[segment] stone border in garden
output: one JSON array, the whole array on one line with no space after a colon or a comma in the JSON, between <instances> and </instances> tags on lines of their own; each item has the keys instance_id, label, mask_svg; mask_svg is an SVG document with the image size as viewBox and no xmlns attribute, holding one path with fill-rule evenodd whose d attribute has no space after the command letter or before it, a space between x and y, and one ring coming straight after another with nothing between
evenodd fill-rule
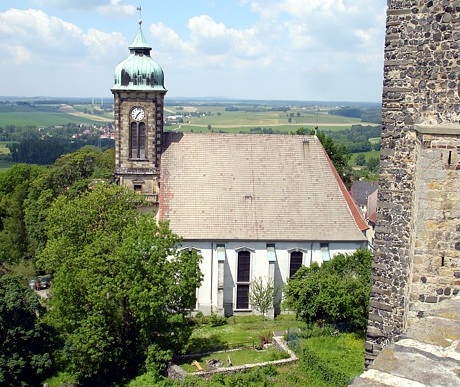
<instances>
[{"instance_id":1,"label":"stone border in garden","mask_svg":"<svg viewBox=\"0 0 460 387\"><path fill-rule=\"evenodd\" d=\"M212 375L220 373L223 374L234 374L254 368L270 365L275 365L275 366L294 363L299 359L292 350L288 346L283 336L274 336L272 340L273 346L279 350L287 353L290 357L286 359L265 362L252 364L248 364L240 366L220 367L212 370L204 371L197 371L192 373L188 373L179 366L175 364L170 364L167 370L167 376L172 379L177 380L182 380L189 375L194 375L206 378Z\"/></svg>"}]
</instances>

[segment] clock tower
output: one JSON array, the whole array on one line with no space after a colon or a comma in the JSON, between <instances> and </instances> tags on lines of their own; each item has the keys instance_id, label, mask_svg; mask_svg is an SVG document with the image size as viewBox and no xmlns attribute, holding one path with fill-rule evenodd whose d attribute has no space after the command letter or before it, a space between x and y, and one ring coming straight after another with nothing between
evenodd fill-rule
<instances>
[{"instance_id":1,"label":"clock tower","mask_svg":"<svg viewBox=\"0 0 460 387\"><path fill-rule=\"evenodd\" d=\"M162 69L150 56L151 48L144 37L141 27L143 21L139 20L139 30L133 42L129 47L130 54L125 60L118 64L115 70L115 83L111 90L114 96L115 140L115 177L118 184L123 185L145 195L148 201L155 205L158 203L160 163L162 144L164 97L167 91L164 87L164 74Z\"/></svg>"}]
</instances>

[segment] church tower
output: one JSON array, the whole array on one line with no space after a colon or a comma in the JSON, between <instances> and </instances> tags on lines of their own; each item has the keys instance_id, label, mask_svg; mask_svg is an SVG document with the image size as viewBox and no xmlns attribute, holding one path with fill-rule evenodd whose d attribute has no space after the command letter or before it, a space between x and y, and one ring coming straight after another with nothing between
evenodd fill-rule
<instances>
[{"instance_id":1,"label":"church tower","mask_svg":"<svg viewBox=\"0 0 460 387\"><path fill-rule=\"evenodd\" d=\"M164 86L164 74L162 69L150 56L151 48L145 38L141 28L142 20L139 20L139 29L133 43L128 47L130 52L129 56L116 66L114 77L115 83L111 90L114 96L115 140L115 177L118 183L145 195L146 199L154 205L158 204L159 178L159 172L162 143L164 97L167 91Z\"/></svg>"}]
</instances>

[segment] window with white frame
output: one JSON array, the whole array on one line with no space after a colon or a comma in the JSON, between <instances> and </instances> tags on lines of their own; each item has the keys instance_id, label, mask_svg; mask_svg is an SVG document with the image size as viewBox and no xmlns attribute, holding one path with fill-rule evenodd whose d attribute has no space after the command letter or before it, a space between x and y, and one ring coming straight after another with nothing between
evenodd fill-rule
<instances>
[{"instance_id":1,"label":"window with white frame","mask_svg":"<svg viewBox=\"0 0 460 387\"><path fill-rule=\"evenodd\" d=\"M250 251L244 250L238 252L237 270L236 303L236 309L249 309L249 293L250 271Z\"/></svg>"},{"instance_id":2,"label":"window with white frame","mask_svg":"<svg viewBox=\"0 0 460 387\"><path fill-rule=\"evenodd\" d=\"M276 262L276 257L275 244L267 244L266 246L267 250L267 254L268 262Z\"/></svg>"},{"instance_id":3,"label":"window with white frame","mask_svg":"<svg viewBox=\"0 0 460 387\"><path fill-rule=\"evenodd\" d=\"M321 243L320 246L321 253L321 257L323 262L330 261L330 257L329 244L327 243Z\"/></svg>"}]
</instances>

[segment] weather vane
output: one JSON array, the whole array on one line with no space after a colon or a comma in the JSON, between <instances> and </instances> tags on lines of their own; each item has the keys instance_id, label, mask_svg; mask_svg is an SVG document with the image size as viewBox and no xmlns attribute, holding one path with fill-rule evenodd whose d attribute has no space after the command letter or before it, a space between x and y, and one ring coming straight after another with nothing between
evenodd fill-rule
<instances>
[{"instance_id":1,"label":"weather vane","mask_svg":"<svg viewBox=\"0 0 460 387\"><path fill-rule=\"evenodd\" d=\"M141 14L142 8L143 7L139 6L137 7L137 11L139 11L139 25L143 24L142 23L142 19Z\"/></svg>"}]
</instances>

